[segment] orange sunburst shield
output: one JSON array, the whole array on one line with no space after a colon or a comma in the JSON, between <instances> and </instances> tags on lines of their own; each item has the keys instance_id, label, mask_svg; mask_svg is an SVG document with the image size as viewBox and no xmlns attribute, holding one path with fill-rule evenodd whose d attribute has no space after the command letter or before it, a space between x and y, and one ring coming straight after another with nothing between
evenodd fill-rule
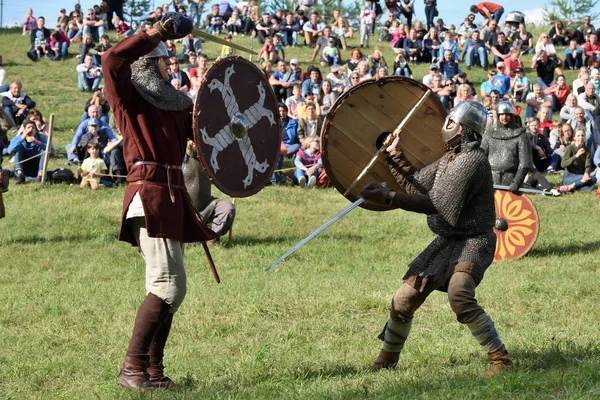
<instances>
[{"instance_id":1,"label":"orange sunburst shield","mask_svg":"<svg viewBox=\"0 0 600 400\"><path fill-rule=\"evenodd\" d=\"M516 195L508 191L500 190L495 190L494 194L496 215L496 225L494 229L497 236L497 240L494 260L518 259L526 255L533 246L537 238L539 230L539 220L537 212L533 204L530 199L523 195Z\"/></svg>"}]
</instances>

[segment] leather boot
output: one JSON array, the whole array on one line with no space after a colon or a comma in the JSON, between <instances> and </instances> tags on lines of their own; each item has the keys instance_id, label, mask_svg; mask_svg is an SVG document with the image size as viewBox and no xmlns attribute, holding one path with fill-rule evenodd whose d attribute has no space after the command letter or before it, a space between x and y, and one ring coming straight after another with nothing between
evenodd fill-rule
<instances>
[{"instance_id":1,"label":"leather boot","mask_svg":"<svg viewBox=\"0 0 600 400\"><path fill-rule=\"evenodd\" d=\"M151 293L149 293L139 308L136 318L132 335L129 344L122 368L117 378L117 383L122 386L132 390L137 390L146 391L153 387L146 371L149 361L149 350L157 331L168 316L171 306L158 297Z\"/></svg>"},{"instance_id":2,"label":"leather boot","mask_svg":"<svg viewBox=\"0 0 600 400\"><path fill-rule=\"evenodd\" d=\"M489 368L483 376L485 378L498 374L503 371L509 370L514 368L514 364L510 357L509 358L508 352L503 345L502 348L496 352L490 353L488 355L491 364Z\"/></svg>"},{"instance_id":3,"label":"leather boot","mask_svg":"<svg viewBox=\"0 0 600 400\"><path fill-rule=\"evenodd\" d=\"M164 367L163 362L164 348L171 329L173 314L169 314L166 319L160 327L155 336L149 351L149 366L147 370L151 382L155 389L177 389L178 385L169 378L164 375Z\"/></svg>"},{"instance_id":4,"label":"leather boot","mask_svg":"<svg viewBox=\"0 0 600 400\"><path fill-rule=\"evenodd\" d=\"M382 369L396 369L400 353L398 352L390 352L381 350L378 357L374 363L370 367L370 371L378 371Z\"/></svg>"}]
</instances>

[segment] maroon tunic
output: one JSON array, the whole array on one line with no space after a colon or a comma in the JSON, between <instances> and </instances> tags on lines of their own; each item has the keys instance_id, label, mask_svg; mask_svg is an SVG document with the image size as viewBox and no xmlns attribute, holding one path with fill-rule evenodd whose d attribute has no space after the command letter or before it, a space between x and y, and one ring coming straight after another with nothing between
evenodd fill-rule
<instances>
[{"instance_id":1,"label":"maroon tunic","mask_svg":"<svg viewBox=\"0 0 600 400\"><path fill-rule=\"evenodd\" d=\"M213 239L218 236L199 220L185 188L183 176L181 170L170 170L171 180L174 187L175 203L171 201L167 184L167 169L150 165L132 167L136 161L150 161L181 166L183 162L188 138L193 138L192 113L192 106L182 111L167 111L157 108L142 98L133 86L131 79L131 64L157 46L146 33L139 33L123 40L108 50L102 57L103 73L107 98L123 137L123 150L128 173L127 179L130 183L125 192L123 205L121 231L118 239L136 245L135 239L127 226L125 218L127 209L138 190L144 207L146 228L150 237L167 238L183 242L195 242ZM150 181L150 184L138 184L139 181Z\"/></svg>"}]
</instances>

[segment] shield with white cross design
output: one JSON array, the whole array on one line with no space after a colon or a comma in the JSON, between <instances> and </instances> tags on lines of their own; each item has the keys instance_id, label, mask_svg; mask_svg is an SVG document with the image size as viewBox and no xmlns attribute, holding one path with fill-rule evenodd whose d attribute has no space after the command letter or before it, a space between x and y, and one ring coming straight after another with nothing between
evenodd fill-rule
<instances>
[{"instance_id":1,"label":"shield with white cross design","mask_svg":"<svg viewBox=\"0 0 600 400\"><path fill-rule=\"evenodd\" d=\"M241 57L226 57L215 62L206 72L196 96L194 108L194 135L200 161L205 172L219 190L233 197L246 197L257 193L269 182L278 160L281 140L280 122L275 95L265 75L252 63Z\"/></svg>"}]
</instances>

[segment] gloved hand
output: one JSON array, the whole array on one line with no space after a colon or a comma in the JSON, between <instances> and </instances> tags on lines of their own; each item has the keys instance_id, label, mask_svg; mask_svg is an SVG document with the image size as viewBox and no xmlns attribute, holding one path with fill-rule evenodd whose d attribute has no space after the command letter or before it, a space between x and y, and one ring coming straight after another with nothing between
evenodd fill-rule
<instances>
[{"instance_id":1,"label":"gloved hand","mask_svg":"<svg viewBox=\"0 0 600 400\"><path fill-rule=\"evenodd\" d=\"M155 23L153 26L160 34L163 41L171 39L178 39L186 36L193 31L193 22L191 18L177 12L168 12L162 17L161 21Z\"/></svg>"},{"instance_id":2,"label":"gloved hand","mask_svg":"<svg viewBox=\"0 0 600 400\"><path fill-rule=\"evenodd\" d=\"M360 193L361 197L370 202L376 204L385 205L389 205L390 203L388 196L392 189L382 186L376 182L372 182L363 188Z\"/></svg>"},{"instance_id":3,"label":"gloved hand","mask_svg":"<svg viewBox=\"0 0 600 400\"><path fill-rule=\"evenodd\" d=\"M509 184L508 190L514 194L518 194L520 191L520 186L518 182L513 181L510 185Z\"/></svg>"}]
</instances>

